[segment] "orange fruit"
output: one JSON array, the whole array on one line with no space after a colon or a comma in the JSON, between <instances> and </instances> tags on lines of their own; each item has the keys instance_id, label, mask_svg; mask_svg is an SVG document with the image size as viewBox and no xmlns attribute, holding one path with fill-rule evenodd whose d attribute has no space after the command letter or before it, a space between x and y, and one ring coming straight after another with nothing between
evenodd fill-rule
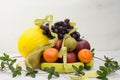
<instances>
[{"instance_id":1,"label":"orange fruit","mask_svg":"<svg viewBox=\"0 0 120 80\"><path fill-rule=\"evenodd\" d=\"M83 49L79 51L78 54L78 59L82 62L87 63L91 61L93 56L92 57L92 52L90 50L86 49Z\"/></svg>"},{"instance_id":2,"label":"orange fruit","mask_svg":"<svg viewBox=\"0 0 120 80\"><path fill-rule=\"evenodd\" d=\"M43 59L44 57L45 61L50 62L55 62L58 58L58 50L54 48L47 48L43 53Z\"/></svg>"}]
</instances>

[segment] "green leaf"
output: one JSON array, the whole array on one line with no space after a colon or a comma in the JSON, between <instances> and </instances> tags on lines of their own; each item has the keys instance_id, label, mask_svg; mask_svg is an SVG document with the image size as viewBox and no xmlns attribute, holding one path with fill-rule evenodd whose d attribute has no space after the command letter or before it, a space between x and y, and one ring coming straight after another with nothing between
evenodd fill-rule
<instances>
[{"instance_id":1,"label":"green leaf","mask_svg":"<svg viewBox=\"0 0 120 80\"><path fill-rule=\"evenodd\" d=\"M13 78L17 76L17 72L15 70L12 74L12 76Z\"/></svg>"},{"instance_id":2,"label":"green leaf","mask_svg":"<svg viewBox=\"0 0 120 80\"><path fill-rule=\"evenodd\" d=\"M105 62L104 64L107 68L109 64Z\"/></svg>"},{"instance_id":3,"label":"green leaf","mask_svg":"<svg viewBox=\"0 0 120 80\"><path fill-rule=\"evenodd\" d=\"M38 71L33 71L34 73L38 73Z\"/></svg>"},{"instance_id":4,"label":"green leaf","mask_svg":"<svg viewBox=\"0 0 120 80\"><path fill-rule=\"evenodd\" d=\"M85 68L83 66L79 66L79 70L81 71Z\"/></svg>"},{"instance_id":5,"label":"green leaf","mask_svg":"<svg viewBox=\"0 0 120 80\"><path fill-rule=\"evenodd\" d=\"M80 72L80 74L85 75L85 72Z\"/></svg>"},{"instance_id":6,"label":"green leaf","mask_svg":"<svg viewBox=\"0 0 120 80\"><path fill-rule=\"evenodd\" d=\"M106 56L104 56L105 60L105 62L110 62L114 59L112 58L110 58Z\"/></svg>"},{"instance_id":7,"label":"green leaf","mask_svg":"<svg viewBox=\"0 0 120 80\"><path fill-rule=\"evenodd\" d=\"M79 69L74 65L72 65L73 69L77 72L79 72Z\"/></svg>"},{"instance_id":8,"label":"green leaf","mask_svg":"<svg viewBox=\"0 0 120 80\"><path fill-rule=\"evenodd\" d=\"M55 72L55 67L49 67L51 68L45 67L44 70L49 73L48 75L48 79L50 80L51 79L53 75L57 77L59 77L59 73L57 72Z\"/></svg>"},{"instance_id":9,"label":"green leaf","mask_svg":"<svg viewBox=\"0 0 120 80\"><path fill-rule=\"evenodd\" d=\"M11 70L13 73L15 69L12 65L8 65L10 70Z\"/></svg>"},{"instance_id":10,"label":"green leaf","mask_svg":"<svg viewBox=\"0 0 120 80\"><path fill-rule=\"evenodd\" d=\"M90 51L93 52L95 51L95 48L94 48Z\"/></svg>"},{"instance_id":11,"label":"green leaf","mask_svg":"<svg viewBox=\"0 0 120 80\"><path fill-rule=\"evenodd\" d=\"M93 58L95 54L95 52L94 54L95 49L94 47L91 51L92 53Z\"/></svg>"},{"instance_id":12,"label":"green leaf","mask_svg":"<svg viewBox=\"0 0 120 80\"><path fill-rule=\"evenodd\" d=\"M105 77L101 80L107 80L109 79Z\"/></svg>"},{"instance_id":13,"label":"green leaf","mask_svg":"<svg viewBox=\"0 0 120 80\"><path fill-rule=\"evenodd\" d=\"M12 62L15 63L17 59L13 59Z\"/></svg>"},{"instance_id":14,"label":"green leaf","mask_svg":"<svg viewBox=\"0 0 120 80\"><path fill-rule=\"evenodd\" d=\"M5 57L1 56L0 59L1 60L5 61L7 59Z\"/></svg>"},{"instance_id":15,"label":"green leaf","mask_svg":"<svg viewBox=\"0 0 120 80\"><path fill-rule=\"evenodd\" d=\"M54 76L59 77L59 73L58 72L54 72Z\"/></svg>"},{"instance_id":16,"label":"green leaf","mask_svg":"<svg viewBox=\"0 0 120 80\"><path fill-rule=\"evenodd\" d=\"M51 69L50 67L51 71L55 72L53 71L55 71L55 67L51 67Z\"/></svg>"},{"instance_id":17,"label":"green leaf","mask_svg":"<svg viewBox=\"0 0 120 80\"><path fill-rule=\"evenodd\" d=\"M5 53L3 54L6 59L9 59L9 55L8 55Z\"/></svg>"},{"instance_id":18,"label":"green leaf","mask_svg":"<svg viewBox=\"0 0 120 80\"><path fill-rule=\"evenodd\" d=\"M23 67L20 66L16 67L17 74L20 75L21 75L21 72L22 68Z\"/></svg>"},{"instance_id":19,"label":"green leaf","mask_svg":"<svg viewBox=\"0 0 120 80\"><path fill-rule=\"evenodd\" d=\"M49 73L53 73L54 71L53 70L55 69L53 68L51 68L45 67L44 70L45 71ZM52 70L50 69L54 69Z\"/></svg>"},{"instance_id":20,"label":"green leaf","mask_svg":"<svg viewBox=\"0 0 120 80\"><path fill-rule=\"evenodd\" d=\"M26 73L26 76L29 76L30 74L31 73Z\"/></svg>"},{"instance_id":21,"label":"green leaf","mask_svg":"<svg viewBox=\"0 0 120 80\"><path fill-rule=\"evenodd\" d=\"M29 72L33 72L33 69L29 67L26 67L26 70Z\"/></svg>"},{"instance_id":22,"label":"green leaf","mask_svg":"<svg viewBox=\"0 0 120 80\"><path fill-rule=\"evenodd\" d=\"M35 71L31 68L30 67L26 67L27 72L26 75L27 77L29 75L33 78L35 78L37 71Z\"/></svg>"},{"instance_id":23,"label":"green leaf","mask_svg":"<svg viewBox=\"0 0 120 80\"><path fill-rule=\"evenodd\" d=\"M20 71L22 70L22 67L21 66L17 66L16 69Z\"/></svg>"},{"instance_id":24,"label":"green leaf","mask_svg":"<svg viewBox=\"0 0 120 80\"><path fill-rule=\"evenodd\" d=\"M11 60L9 65L12 66L13 66L13 65L16 61L16 59L12 60Z\"/></svg>"},{"instance_id":25,"label":"green leaf","mask_svg":"<svg viewBox=\"0 0 120 80\"><path fill-rule=\"evenodd\" d=\"M102 77L103 77L103 73L100 71L98 70L96 71L99 76Z\"/></svg>"},{"instance_id":26,"label":"green leaf","mask_svg":"<svg viewBox=\"0 0 120 80\"><path fill-rule=\"evenodd\" d=\"M118 62L116 61L112 61L112 62L114 66L118 65Z\"/></svg>"},{"instance_id":27,"label":"green leaf","mask_svg":"<svg viewBox=\"0 0 120 80\"><path fill-rule=\"evenodd\" d=\"M36 74L35 76L35 73L32 73L30 74L32 78L35 78Z\"/></svg>"},{"instance_id":28,"label":"green leaf","mask_svg":"<svg viewBox=\"0 0 120 80\"><path fill-rule=\"evenodd\" d=\"M83 69L83 66L79 66L79 68L78 68L74 65L72 65L72 66L75 71L75 75L79 76L84 75L86 74L83 72L84 67Z\"/></svg>"},{"instance_id":29,"label":"green leaf","mask_svg":"<svg viewBox=\"0 0 120 80\"><path fill-rule=\"evenodd\" d=\"M101 76L98 76L95 78L100 79L101 79Z\"/></svg>"},{"instance_id":30,"label":"green leaf","mask_svg":"<svg viewBox=\"0 0 120 80\"><path fill-rule=\"evenodd\" d=\"M5 66L4 62L2 60L1 65L2 70Z\"/></svg>"},{"instance_id":31,"label":"green leaf","mask_svg":"<svg viewBox=\"0 0 120 80\"><path fill-rule=\"evenodd\" d=\"M21 75L21 71L17 71L17 74L20 75Z\"/></svg>"},{"instance_id":32,"label":"green leaf","mask_svg":"<svg viewBox=\"0 0 120 80\"><path fill-rule=\"evenodd\" d=\"M50 80L52 78L52 74L49 74L48 76L48 80Z\"/></svg>"},{"instance_id":33,"label":"green leaf","mask_svg":"<svg viewBox=\"0 0 120 80\"><path fill-rule=\"evenodd\" d=\"M48 71L49 69L50 68L46 67L45 66L44 71Z\"/></svg>"},{"instance_id":34,"label":"green leaf","mask_svg":"<svg viewBox=\"0 0 120 80\"><path fill-rule=\"evenodd\" d=\"M106 67L102 66L100 66L100 70L103 71L104 76L106 76L108 73L108 71Z\"/></svg>"},{"instance_id":35,"label":"green leaf","mask_svg":"<svg viewBox=\"0 0 120 80\"><path fill-rule=\"evenodd\" d=\"M101 66L99 67L100 71L98 70L96 71L99 76L97 77L98 79L107 80L107 77L106 77L108 73L108 69L104 66Z\"/></svg>"}]
</instances>

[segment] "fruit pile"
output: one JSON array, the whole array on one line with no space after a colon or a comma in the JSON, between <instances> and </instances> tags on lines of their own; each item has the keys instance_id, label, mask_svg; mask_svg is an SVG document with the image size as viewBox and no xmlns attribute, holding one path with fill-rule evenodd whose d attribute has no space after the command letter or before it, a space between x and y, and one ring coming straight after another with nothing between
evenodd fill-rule
<instances>
[{"instance_id":1,"label":"fruit pile","mask_svg":"<svg viewBox=\"0 0 120 80\"><path fill-rule=\"evenodd\" d=\"M26 31L23 33L19 40L18 48L22 55L26 53L28 49L29 51L24 57L25 57L25 62L28 67L35 68L39 66L40 64L40 69L43 70L44 70L45 67L55 67L55 71L60 72L74 72L72 65L74 65L77 67L82 66L86 68L86 69L90 69L93 65L93 56L91 50L90 45L88 41L82 38L81 38L80 34L75 27L74 23L69 20L71 19L64 19L64 21L54 22L56 23L52 24L53 17L51 15L46 17L44 18L46 19L37 19L35 22L35 23L37 27L36 29L40 29L40 35L42 34L42 36L38 36L36 34L33 36L35 29L33 32L31 28L31 30L27 31L29 33L25 33ZM41 39L44 41L45 39L46 44L42 44ZM27 39L29 42L28 44L27 40L26 43L21 41L23 41ZM33 46L34 46L34 49L30 50L29 49ZM47 36L45 37L41 37L43 36ZM39 40L35 40L39 38ZM29 35L30 33L32 35ZM32 45L29 44L31 44L32 42ZM25 34L29 34L27 35ZM26 37L24 36L26 35ZM47 42L46 40L47 38ZM29 45L31 46L28 46Z\"/></svg>"}]
</instances>

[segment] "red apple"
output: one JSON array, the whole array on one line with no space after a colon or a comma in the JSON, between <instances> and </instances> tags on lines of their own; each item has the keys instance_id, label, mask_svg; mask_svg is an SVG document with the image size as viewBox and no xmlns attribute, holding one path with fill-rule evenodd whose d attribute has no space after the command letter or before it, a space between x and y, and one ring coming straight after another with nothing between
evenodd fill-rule
<instances>
[{"instance_id":1,"label":"red apple","mask_svg":"<svg viewBox=\"0 0 120 80\"><path fill-rule=\"evenodd\" d=\"M62 45L62 40L57 40L54 46L54 48L58 49L59 51Z\"/></svg>"},{"instance_id":2,"label":"red apple","mask_svg":"<svg viewBox=\"0 0 120 80\"><path fill-rule=\"evenodd\" d=\"M73 52L68 52L67 55L67 63L72 63L77 61L77 58L75 53Z\"/></svg>"},{"instance_id":3,"label":"red apple","mask_svg":"<svg viewBox=\"0 0 120 80\"><path fill-rule=\"evenodd\" d=\"M91 47L90 46L89 42L87 40L83 39L82 40L77 42L77 46L75 51L77 54L79 50L80 51L82 49L89 49L89 51Z\"/></svg>"}]
</instances>

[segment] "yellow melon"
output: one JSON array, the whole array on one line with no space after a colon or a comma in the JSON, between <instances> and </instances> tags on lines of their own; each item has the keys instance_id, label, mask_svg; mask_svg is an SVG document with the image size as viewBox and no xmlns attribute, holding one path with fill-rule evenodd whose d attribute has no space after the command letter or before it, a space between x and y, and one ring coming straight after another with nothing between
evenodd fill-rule
<instances>
[{"instance_id":1,"label":"yellow melon","mask_svg":"<svg viewBox=\"0 0 120 80\"><path fill-rule=\"evenodd\" d=\"M49 38L42 33L42 28L41 30L39 26L34 26L29 28L23 32L18 40L18 50L23 57L24 57L28 56L30 52L36 48L37 46L47 44L49 40Z\"/></svg>"}]
</instances>

